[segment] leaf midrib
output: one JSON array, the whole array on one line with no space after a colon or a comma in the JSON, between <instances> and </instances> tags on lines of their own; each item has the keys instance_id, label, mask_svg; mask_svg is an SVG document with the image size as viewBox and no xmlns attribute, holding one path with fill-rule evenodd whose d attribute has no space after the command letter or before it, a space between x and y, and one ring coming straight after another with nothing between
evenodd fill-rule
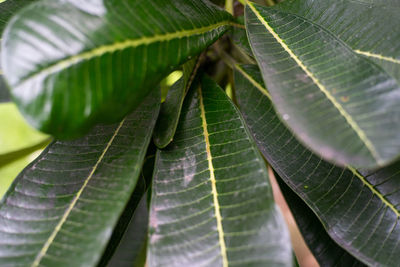
<instances>
[{"instance_id":1,"label":"leaf midrib","mask_svg":"<svg viewBox=\"0 0 400 267\"><path fill-rule=\"evenodd\" d=\"M257 18L263 25L271 34L284 49L289 55L300 67L311 79L324 94L333 105L345 119L346 121L358 136L370 153L371 155L378 164L383 163L375 147L371 141L365 133L360 127L357 122L353 120L353 119L342 106L325 87L314 75L302 62L296 55L286 44L268 23L261 15L258 10L254 7L253 3L248 2L248 5Z\"/></svg>"},{"instance_id":2,"label":"leaf midrib","mask_svg":"<svg viewBox=\"0 0 400 267\"><path fill-rule=\"evenodd\" d=\"M367 181L366 177L361 174L355 169L353 167L347 166L346 168L349 170L357 177L370 189L372 193L378 197L385 205L395 213L398 218L400 217L400 212L396 209L394 204L393 204L388 200L376 189L375 189L373 185Z\"/></svg>"},{"instance_id":3,"label":"leaf midrib","mask_svg":"<svg viewBox=\"0 0 400 267\"><path fill-rule=\"evenodd\" d=\"M214 169L212 161L212 157L209 138L208 127L206 119L205 110L202 93L201 87L199 85L198 90L199 103L201 114L202 124L205 141L206 149L207 154L208 168L210 172L210 178L211 182L213 199L215 211L215 215L217 223L217 228L219 237L219 241L221 252L223 267L228 267L228 263L227 252L226 246L224 238L224 232L222 224L222 219L218 197L218 194L216 186L216 180L214 172Z\"/></svg>"},{"instance_id":4,"label":"leaf midrib","mask_svg":"<svg viewBox=\"0 0 400 267\"><path fill-rule=\"evenodd\" d=\"M85 180L82 186L75 196L58 223L38 254L35 259L31 266L32 267L38 267L41 261L46 254L49 248L55 239L57 235L66 221L68 217L74 208L95 172L102 161L105 155L111 146L116 136L117 136L125 121L125 119L123 119L115 131L113 135L109 141L106 146L92 170L88 176Z\"/></svg>"},{"instance_id":5,"label":"leaf midrib","mask_svg":"<svg viewBox=\"0 0 400 267\"><path fill-rule=\"evenodd\" d=\"M354 168L350 166L346 166L346 170L347 169L353 173L356 177L360 179L362 183L368 187L371 192L375 195L390 209L395 213L397 217L400 217L400 211L395 208L395 205L385 198L382 194L382 193L375 189L373 185L367 181L366 177L365 177L358 171ZM252 77L251 76L245 72L246 71L239 67L241 66L235 65L235 66L238 70L240 69L242 74L247 74L242 76L247 79L250 83L262 93L263 93L264 89L266 92L266 89L262 87L262 85L257 82L253 79L248 79Z\"/></svg>"},{"instance_id":6,"label":"leaf midrib","mask_svg":"<svg viewBox=\"0 0 400 267\"><path fill-rule=\"evenodd\" d=\"M179 31L160 35L156 35L149 37L146 36L138 39L129 39L122 42L118 42L108 45L104 45L61 60L45 68L22 79L14 88L17 88L34 79L55 73L86 60L101 56L108 53L112 53L129 48L134 48L143 45L149 45L153 43L169 41L175 39L188 37L205 33L221 27L231 25L232 21L226 20L211 25L188 30Z\"/></svg>"}]
</instances>

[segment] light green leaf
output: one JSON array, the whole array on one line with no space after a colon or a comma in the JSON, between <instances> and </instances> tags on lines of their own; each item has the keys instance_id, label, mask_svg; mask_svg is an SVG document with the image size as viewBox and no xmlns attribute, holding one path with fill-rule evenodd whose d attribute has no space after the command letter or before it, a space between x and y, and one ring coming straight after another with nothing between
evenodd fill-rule
<instances>
[{"instance_id":1,"label":"light green leaf","mask_svg":"<svg viewBox=\"0 0 400 267\"><path fill-rule=\"evenodd\" d=\"M148 266L291 266L293 262L289 236L282 217L274 203L265 165L238 111L222 90L210 78L204 77L200 85L192 86L183 105L180 121L173 142L166 148L157 152L153 182L150 213L148 253Z\"/></svg>"},{"instance_id":2,"label":"light green leaf","mask_svg":"<svg viewBox=\"0 0 400 267\"><path fill-rule=\"evenodd\" d=\"M400 261L397 256L400 252L400 226L399 222L400 192L400 166L398 162L377 171L365 171L338 167L325 161L304 147L282 123L275 112L271 101L266 94L260 73L256 66L239 66L235 76L237 97L243 116L261 151L271 165L279 175L307 204L320 219L333 240L363 263L373 266L398 266Z\"/></svg>"},{"instance_id":3,"label":"light green leaf","mask_svg":"<svg viewBox=\"0 0 400 267\"><path fill-rule=\"evenodd\" d=\"M338 35L332 34L329 29L295 14L249 3L246 8L246 25L251 46L272 97L275 106L283 120L301 141L322 157L338 164L372 168L385 165L397 158L400 152L400 125L398 121L400 114L400 87L395 79L380 67L356 52L343 42Z\"/></svg>"},{"instance_id":4,"label":"light green leaf","mask_svg":"<svg viewBox=\"0 0 400 267\"><path fill-rule=\"evenodd\" d=\"M1 199L8 189L12 183L15 177L31 162L37 157L40 152L38 154L37 150L36 152L31 153L18 158L11 161L6 164L0 166L0 199Z\"/></svg>"},{"instance_id":5,"label":"light green leaf","mask_svg":"<svg viewBox=\"0 0 400 267\"><path fill-rule=\"evenodd\" d=\"M117 124L96 126L91 133L78 140L66 142L55 141L31 164L19 175L3 199L0 204L0 261L2 265L37 266L95 266L105 248L115 226L136 185L159 109L160 101L160 90L154 90L136 110Z\"/></svg>"},{"instance_id":6,"label":"light green leaf","mask_svg":"<svg viewBox=\"0 0 400 267\"><path fill-rule=\"evenodd\" d=\"M20 114L16 106L12 103L2 103L0 106L0 116L1 120L0 129L0 157L2 155L11 153L31 147L35 146L42 143L49 138L45 135L35 130L27 124L23 118Z\"/></svg>"},{"instance_id":7,"label":"light green leaf","mask_svg":"<svg viewBox=\"0 0 400 267\"><path fill-rule=\"evenodd\" d=\"M203 0L166 0L150 1L128 0L63 1L59 0L41 0L20 11L11 21L3 35L2 44L2 64L5 76L12 89L12 94L21 111L31 124L43 131L51 133L58 137L72 137L86 131L96 123L120 121L127 113L137 106L150 91L169 73L191 57L198 54L217 39L228 29L231 18L230 14Z\"/></svg>"},{"instance_id":8,"label":"light green leaf","mask_svg":"<svg viewBox=\"0 0 400 267\"><path fill-rule=\"evenodd\" d=\"M176 82L172 86L168 92L165 102L163 102L154 132L154 142L157 147L162 148L166 147L173 139L179 119L184 98L193 80L198 67L198 62L199 58L198 57L189 61L183 65L183 77Z\"/></svg>"}]
</instances>

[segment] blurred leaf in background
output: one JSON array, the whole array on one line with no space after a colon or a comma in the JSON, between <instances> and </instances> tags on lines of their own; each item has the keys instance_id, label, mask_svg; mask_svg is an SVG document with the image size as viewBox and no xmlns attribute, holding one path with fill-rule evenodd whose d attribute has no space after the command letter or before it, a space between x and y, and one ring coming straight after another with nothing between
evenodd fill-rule
<instances>
[{"instance_id":1,"label":"blurred leaf in background","mask_svg":"<svg viewBox=\"0 0 400 267\"><path fill-rule=\"evenodd\" d=\"M25 121L14 104L9 102L0 104L0 116L1 120L0 129L0 198L2 197L14 179L23 168L31 162L50 141L49 137L31 128Z\"/></svg>"}]
</instances>

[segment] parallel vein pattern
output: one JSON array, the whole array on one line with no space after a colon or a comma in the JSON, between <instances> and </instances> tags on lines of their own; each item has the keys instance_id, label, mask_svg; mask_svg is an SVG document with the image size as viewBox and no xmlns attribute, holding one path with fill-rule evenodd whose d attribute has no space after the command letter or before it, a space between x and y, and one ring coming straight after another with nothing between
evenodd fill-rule
<instances>
[{"instance_id":1,"label":"parallel vein pattern","mask_svg":"<svg viewBox=\"0 0 400 267\"><path fill-rule=\"evenodd\" d=\"M56 141L45 150L42 155L20 174L0 204L0 265L25 266L93 266L99 260L117 221L135 187L155 122L159 106L160 97L158 91L154 91L135 111L119 124L96 127L90 134L78 140L66 142Z\"/></svg>"},{"instance_id":2,"label":"parallel vein pattern","mask_svg":"<svg viewBox=\"0 0 400 267\"><path fill-rule=\"evenodd\" d=\"M224 232L222 224L222 218L221 214L217 188L216 183L215 172L213 162L213 157L211 153L211 145L209 137L207 120L206 115L203 97L201 87L199 87L198 90L199 103L201 114L202 124L205 141L207 157L208 164L208 168L210 172L210 178L212 190L213 199L213 203L215 210L215 215L217 223L217 227L219 238L219 242L221 251L222 263L223 267L228 267L228 262L227 253L224 235Z\"/></svg>"},{"instance_id":3,"label":"parallel vein pattern","mask_svg":"<svg viewBox=\"0 0 400 267\"><path fill-rule=\"evenodd\" d=\"M137 0L81 1L41 0L24 9L13 18L5 32L2 44L2 63L6 79L12 88L12 92L21 110L34 126L60 137L73 135L85 131L97 122L112 121L119 121L130 111L171 71L206 48L223 34L229 27L231 16L211 3L200 0L171 0L149 1Z\"/></svg>"},{"instance_id":4,"label":"parallel vein pattern","mask_svg":"<svg viewBox=\"0 0 400 267\"><path fill-rule=\"evenodd\" d=\"M213 81L203 77L201 88L191 90L185 99L178 128L173 142L163 150L158 151L154 175L152 200L150 214L150 232L148 254L149 266L291 266L291 254L289 237L281 216L274 204L265 166L237 110L219 87Z\"/></svg>"},{"instance_id":5,"label":"parallel vein pattern","mask_svg":"<svg viewBox=\"0 0 400 267\"><path fill-rule=\"evenodd\" d=\"M245 120L260 149L269 162L282 178L313 210L320 219L331 237L339 244L364 263L369 265L390 266L399 266L398 254L400 250L400 226L399 222L400 200L400 165L396 163L375 172L370 172L348 168L341 168L326 162L299 143L293 135L283 124L273 109L272 102L266 97L244 76L239 72L235 72L235 80L238 101ZM241 66L259 85L263 85L261 74L256 66Z\"/></svg>"},{"instance_id":6,"label":"parallel vein pattern","mask_svg":"<svg viewBox=\"0 0 400 267\"><path fill-rule=\"evenodd\" d=\"M400 22L399 14L400 10L399 2L397 0L391 1L383 0L365 0L361 1L347 0L339 0L335 1L323 0L319 1L307 0L286 0L273 8L297 14L310 20L324 27L336 35L358 53L363 55L373 60L400 81L400 32L396 29Z\"/></svg>"},{"instance_id":7,"label":"parallel vein pattern","mask_svg":"<svg viewBox=\"0 0 400 267\"><path fill-rule=\"evenodd\" d=\"M249 39L278 112L300 140L320 155L339 164L368 167L374 167L384 165L394 160L400 152L400 146L395 145L400 138L400 127L397 122L400 115L400 88L395 79L379 67L355 52L330 32L315 23L296 15L281 11L249 4L246 11L247 28L249 33ZM385 129L384 134L380 129Z\"/></svg>"},{"instance_id":8,"label":"parallel vein pattern","mask_svg":"<svg viewBox=\"0 0 400 267\"><path fill-rule=\"evenodd\" d=\"M334 242L326 232L326 231L316 215L312 211L303 201L300 197L289 188L275 173L279 183L280 188L291 211L296 221L296 225L298 226L307 245L309 247L319 264L324 267L364 267L367 266L363 264Z\"/></svg>"}]
</instances>

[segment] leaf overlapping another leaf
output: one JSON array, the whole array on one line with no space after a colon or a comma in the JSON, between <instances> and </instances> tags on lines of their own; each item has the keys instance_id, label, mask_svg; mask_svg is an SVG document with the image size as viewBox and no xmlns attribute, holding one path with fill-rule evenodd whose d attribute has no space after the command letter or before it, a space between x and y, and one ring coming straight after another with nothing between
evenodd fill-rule
<instances>
[{"instance_id":1,"label":"leaf overlapping another leaf","mask_svg":"<svg viewBox=\"0 0 400 267\"><path fill-rule=\"evenodd\" d=\"M230 14L203 0L171 0L149 1L135 0L89 1L85 2L77 1L41 0L25 8L14 17L5 31L2 42L2 62L5 76L12 89L12 94L20 109L31 124L44 131L60 137L72 137L86 131L97 122L113 122L118 121L141 102L146 95L172 70L200 52L217 39L228 29L231 18Z\"/></svg>"},{"instance_id":2,"label":"leaf overlapping another leaf","mask_svg":"<svg viewBox=\"0 0 400 267\"><path fill-rule=\"evenodd\" d=\"M400 165L396 163L377 171L365 171L338 167L325 161L304 147L283 124L274 110L271 100L257 88L264 87L260 71L256 66L240 66L241 71L235 73L235 77L238 101L245 120L257 143L259 148L268 161L279 175L311 208L320 219L333 240L366 265L397 266L400 240L399 208L400 204L400 180L398 176L400 172ZM248 79L242 72L253 79Z\"/></svg>"},{"instance_id":3,"label":"leaf overlapping another leaf","mask_svg":"<svg viewBox=\"0 0 400 267\"><path fill-rule=\"evenodd\" d=\"M337 36L357 53L366 56L382 67L400 82L400 32L397 28L400 22L400 18L398 15L400 11L399 1L395 0L361 0L357 1L349 0L339 0L335 1L323 0L319 1L305 0L287 0L273 7L274 8L299 15L312 21L324 27Z\"/></svg>"},{"instance_id":4,"label":"leaf overlapping another leaf","mask_svg":"<svg viewBox=\"0 0 400 267\"><path fill-rule=\"evenodd\" d=\"M282 217L274 204L271 190L265 165L240 115L230 100L214 82L205 77L199 86L193 86L186 97L175 137L172 143L164 149L158 151L156 159L150 214L150 232L148 248L148 263L150 267L157 266L292 266L292 253L290 247L290 239Z\"/></svg>"},{"instance_id":5,"label":"leaf overlapping another leaf","mask_svg":"<svg viewBox=\"0 0 400 267\"><path fill-rule=\"evenodd\" d=\"M250 3L246 8L246 26L252 48L270 92L275 106L285 122L298 138L319 155L338 164L372 168L385 165L395 160L400 152L400 126L398 122L400 115L400 87L396 80L373 62L356 53L339 38L322 26L295 14L276 9L263 7Z\"/></svg>"},{"instance_id":6,"label":"leaf overlapping another leaf","mask_svg":"<svg viewBox=\"0 0 400 267\"><path fill-rule=\"evenodd\" d=\"M163 103L161 107L159 116L156 125L154 133L154 142L157 147L162 148L166 147L173 139L179 119L182 106L185 96L188 90L192 83L200 63L200 57L196 57L196 58L189 61L183 65L183 77L176 82L172 86L168 92L166 99Z\"/></svg>"},{"instance_id":7,"label":"leaf overlapping another leaf","mask_svg":"<svg viewBox=\"0 0 400 267\"><path fill-rule=\"evenodd\" d=\"M96 126L90 134L78 140L66 142L56 141L52 144L30 165L18 176L0 204L0 261L2 265L13 265L36 266L40 265L75 266L92 266L98 262L117 222L136 185L159 109L160 101L160 90L154 90L140 105L135 111L118 124Z\"/></svg>"},{"instance_id":8,"label":"leaf overlapping another leaf","mask_svg":"<svg viewBox=\"0 0 400 267\"><path fill-rule=\"evenodd\" d=\"M288 187L275 172L275 177L277 178L280 188L289 207L299 229L308 247L309 247L319 264L324 267L336 267L347 266L356 267L356 266L363 267L366 266L334 242L326 232L326 231L316 215L312 211L303 201L299 196Z\"/></svg>"}]
</instances>

